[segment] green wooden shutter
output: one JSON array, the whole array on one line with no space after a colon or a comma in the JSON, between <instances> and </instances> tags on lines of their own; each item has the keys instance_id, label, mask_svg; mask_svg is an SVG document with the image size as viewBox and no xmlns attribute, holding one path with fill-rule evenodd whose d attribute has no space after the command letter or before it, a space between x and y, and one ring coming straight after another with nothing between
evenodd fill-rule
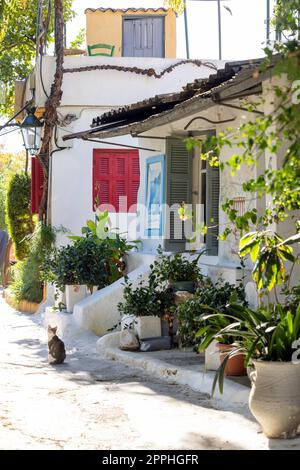
<instances>
[{"instance_id":1,"label":"green wooden shutter","mask_svg":"<svg viewBox=\"0 0 300 470\"><path fill-rule=\"evenodd\" d=\"M183 201L188 204L192 204L192 180L191 176L192 172L192 156L186 149L185 143L180 140L171 139L167 139L166 160L166 202L169 207L175 205L179 206ZM166 217L165 230L165 243L164 247L166 251L185 251L186 240L184 234L184 223L179 218L176 208L174 212L169 212Z\"/></svg>"},{"instance_id":2,"label":"green wooden shutter","mask_svg":"<svg viewBox=\"0 0 300 470\"><path fill-rule=\"evenodd\" d=\"M219 167L213 167L208 164L207 165L206 195L206 223L207 227L214 226L208 229L206 236L206 249L208 250L207 254L213 256L218 256L218 245L219 223L219 198L220 186L219 171Z\"/></svg>"}]
</instances>

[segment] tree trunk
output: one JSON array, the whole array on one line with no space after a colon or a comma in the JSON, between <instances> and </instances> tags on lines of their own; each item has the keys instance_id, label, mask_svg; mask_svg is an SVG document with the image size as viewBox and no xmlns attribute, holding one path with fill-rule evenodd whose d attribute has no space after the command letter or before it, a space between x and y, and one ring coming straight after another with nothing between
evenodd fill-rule
<instances>
[{"instance_id":1,"label":"tree trunk","mask_svg":"<svg viewBox=\"0 0 300 470\"><path fill-rule=\"evenodd\" d=\"M56 64L56 70L53 83L51 87L50 95L46 102L44 118L44 130L41 147L37 156L43 168L44 174L43 192L39 210L39 220L46 222L47 214L47 208L48 190L50 149L53 132L58 120L57 113L57 109L60 104L62 93L63 72L64 52L64 30L63 7L62 0L55 0L55 42Z\"/></svg>"}]
</instances>

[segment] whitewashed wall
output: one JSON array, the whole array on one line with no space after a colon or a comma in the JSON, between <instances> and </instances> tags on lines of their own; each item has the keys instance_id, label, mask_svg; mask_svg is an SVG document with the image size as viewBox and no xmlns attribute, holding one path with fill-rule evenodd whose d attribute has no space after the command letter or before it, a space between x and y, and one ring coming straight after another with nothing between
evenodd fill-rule
<instances>
[{"instance_id":1,"label":"whitewashed wall","mask_svg":"<svg viewBox=\"0 0 300 470\"><path fill-rule=\"evenodd\" d=\"M63 81L63 94L61 102L61 106L96 106L111 107L129 104L160 94L179 91L188 83L197 78L204 78L216 72L213 68L206 65L198 66L192 63L186 63L174 68L170 73L166 73L161 79L135 73L112 70L93 70L82 72L65 73ZM94 57L83 56L75 57L66 56L64 63L64 69L83 67L107 65L145 69L153 68L158 74L171 65L178 63L181 59L135 58L124 57L116 58L110 58L98 56ZM43 58L41 69L40 61L37 62L36 71L36 100L39 106L43 106L46 100L40 77L42 76L46 91L50 91L55 69L55 58L47 56ZM224 65L224 61L208 61L216 67L221 69Z\"/></svg>"},{"instance_id":2,"label":"whitewashed wall","mask_svg":"<svg viewBox=\"0 0 300 470\"><path fill-rule=\"evenodd\" d=\"M78 132L89 129L93 118L113 108L143 100L158 94L180 91L183 86L197 78L208 77L215 70L204 65L200 67L189 63L180 65L171 72L166 74L160 79L139 74L112 70L96 70L81 72L65 73L62 86L63 92L59 113L59 117L62 122L68 114L73 114L75 118L73 122L62 129L58 128L58 142L60 146L69 146L71 148L54 153L52 158L51 181L49 204L49 212L51 216L51 223L56 227L62 226L77 235L88 218L93 218L94 214L92 210L92 157L94 148L123 148L110 146L109 142L122 143L128 145L138 145L138 141L128 136L107 140L106 144L89 143L79 140L63 142L61 138L67 132ZM79 57L65 57L64 69L108 64L127 67L154 68L157 73L178 62L178 59L136 58L124 58L90 57L83 56ZM41 108L45 105L46 97L42 85L42 80L47 93L49 94L55 70L55 58L48 56L43 58L42 64L38 61L35 74L36 80L35 98L37 106ZM113 227L119 227L120 231L125 232L129 230L131 238L136 238L136 226L138 222L133 214L117 214L111 215ZM58 244L65 243L69 240L61 233L58 237ZM214 61L215 65L219 68L223 66L224 62ZM141 172L141 180L145 175L142 167ZM146 143L141 142L140 146L147 147ZM158 147L156 141L154 149Z\"/></svg>"}]
</instances>

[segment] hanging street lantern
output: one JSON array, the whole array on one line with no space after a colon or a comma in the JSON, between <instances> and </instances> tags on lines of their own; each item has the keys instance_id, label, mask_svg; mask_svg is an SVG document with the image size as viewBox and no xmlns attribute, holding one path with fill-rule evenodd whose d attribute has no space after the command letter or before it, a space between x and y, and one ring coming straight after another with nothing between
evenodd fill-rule
<instances>
[{"instance_id":1,"label":"hanging street lantern","mask_svg":"<svg viewBox=\"0 0 300 470\"><path fill-rule=\"evenodd\" d=\"M20 126L22 133L25 149L32 155L36 155L39 149L41 141L41 129L43 125L39 119L34 115L35 109L31 108L27 110L27 115L22 122Z\"/></svg>"}]
</instances>

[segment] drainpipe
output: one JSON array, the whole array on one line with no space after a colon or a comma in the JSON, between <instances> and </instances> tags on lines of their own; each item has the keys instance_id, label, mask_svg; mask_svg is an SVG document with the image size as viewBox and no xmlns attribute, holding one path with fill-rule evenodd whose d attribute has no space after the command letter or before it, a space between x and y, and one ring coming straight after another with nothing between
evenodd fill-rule
<instances>
[{"instance_id":1,"label":"drainpipe","mask_svg":"<svg viewBox=\"0 0 300 470\"><path fill-rule=\"evenodd\" d=\"M187 11L187 1L185 0L184 5L184 14L185 32L186 52L187 59L190 59L189 42L188 24Z\"/></svg>"},{"instance_id":2,"label":"drainpipe","mask_svg":"<svg viewBox=\"0 0 300 470\"><path fill-rule=\"evenodd\" d=\"M218 34L219 52L219 60L222 60L222 39L221 22L221 5L220 0L218 0L217 4L218 8Z\"/></svg>"}]
</instances>

